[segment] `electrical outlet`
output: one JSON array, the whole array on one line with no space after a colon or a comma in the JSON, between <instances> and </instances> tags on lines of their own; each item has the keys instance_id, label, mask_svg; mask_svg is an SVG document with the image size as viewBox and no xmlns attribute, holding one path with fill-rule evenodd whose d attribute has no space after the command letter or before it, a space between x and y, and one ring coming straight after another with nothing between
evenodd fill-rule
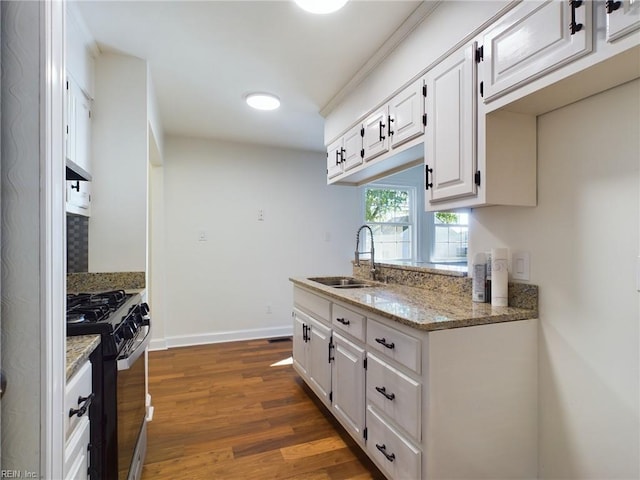
<instances>
[{"instance_id":1,"label":"electrical outlet","mask_svg":"<svg viewBox=\"0 0 640 480\"><path fill-rule=\"evenodd\" d=\"M264 221L264 211L263 209L259 209L258 211L257 220L260 221Z\"/></svg>"},{"instance_id":2,"label":"electrical outlet","mask_svg":"<svg viewBox=\"0 0 640 480\"><path fill-rule=\"evenodd\" d=\"M206 231L202 230L198 232L198 241L201 242L205 242L208 240L208 236Z\"/></svg>"},{"instance_id":3,"label":"electrical outlet","mask_svg":"<svg viewBox=\"0 0 640 480\"><path fill-rule=\"evenodd\" d=\"M266 312L267 314L271 314L272 312L272 308L270 304L267 304L266 308Z\"/></svg>"}]
</instances>

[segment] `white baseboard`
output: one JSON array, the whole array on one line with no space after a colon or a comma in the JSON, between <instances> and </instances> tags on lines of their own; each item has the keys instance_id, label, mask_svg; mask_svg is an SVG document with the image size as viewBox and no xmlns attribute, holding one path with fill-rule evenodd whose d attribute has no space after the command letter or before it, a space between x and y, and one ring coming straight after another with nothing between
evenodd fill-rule
<instances>
[{"instance_id":1,"label":"white baseboard","mask_svg":"<svg viewBox=\"0 0 640 480\"><path fill-rule=\"evenodd\" d=\"M293 328L290 324L286 326L274 327L259 329L242 330L219 332L215 332L204 334L172 336L161 339L155 339L150 342L149 350L165 350L169 348L189 346L247 340L289 336L293 336Z\"/></svg>"}]
</instances>

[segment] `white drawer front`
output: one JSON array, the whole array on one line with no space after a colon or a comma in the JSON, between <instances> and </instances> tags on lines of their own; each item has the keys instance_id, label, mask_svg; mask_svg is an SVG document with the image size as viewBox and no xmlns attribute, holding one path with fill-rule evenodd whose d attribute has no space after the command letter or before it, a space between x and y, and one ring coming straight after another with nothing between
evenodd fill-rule
<instances>
[{"instance_id":1,"label":"white drawer front","mask_svg":"<svg viewBox=\"0 0 640 480\"><path fill-rule=\"evenodd\" d=\"M420 361L421 355L420 340L377 322L369 319L367 327L367 344L376 350L386 355L416 372L420 374Z\"/></svg>"},{"instance_id":2,"label":"white drawer front","mask_svg":"<svg viewBox=\"0 0 640 480\"><path fill-rule=\"evenodd\" d=\"M308 313L313 315L320 319L330 322L331 318L330 314L331 308L331 302L319 296L299 288L294 288L294 304L304 310Z\"/></svg>"},{"instance_id":3,"label":"white drawer front","mask_svg":"<svg viewBox=\"0 0 640 480\"><path fill-rule=\"evenodd\" d=\"M421 451L385 422L369 405L367 411L367 448L370 454L377 462L390 479L398 480L421 479Z\"/></svg>"},{"instance_id":4,"label":"white drawer front","mask_svg":"<svg viewBox=\"0 0 640 480\"><path fill-rule=\"evenodd\" d=\"M88 460L89 453L88 448L90 441L90 424L87 416L83 416L79 421L71 436L66 443L64 461L64 478L77 480L88 478L88 469L89 465Z\"/></svg>"},{"instance_id":5,"label":"white drawer front","mask_svg":"<svg viewBox=\"0 0 640 480\"><path fill-rule=\"evenodd\" d=\"M64 411L65 431L65 438L68 439L76 426L82 418L90 416L87 408L79 417L77 414L70 416L71 411L80 410L86 402L79 402L79 400L89 397L92 392L92 385L91 364L88 360L70 379L65 388L65 407Z\"/></svg>"},{"instance_id":6,"label":"white drawer front","mask_svg":"<svg viewBox=\"0 0 640 480\"><path fill-rule=\"evenodd\" d=\"M339 305L333 304L332 323L334 327L346 332L360 340L365 341L365 324L366 320L364 316L350 310Z\"/></svg>"},{"instance_id":7,"label":"white drawer front","mask_svg":"<svg viewBox=\"0 0 640 480\"><path fill-rule=\"evenodd\" d=\"M388 416L417 441L421 441L421 384L407 376L372 354L368 354L367 361L367 402L374 405Z\"/></svg>"}]
</instances>

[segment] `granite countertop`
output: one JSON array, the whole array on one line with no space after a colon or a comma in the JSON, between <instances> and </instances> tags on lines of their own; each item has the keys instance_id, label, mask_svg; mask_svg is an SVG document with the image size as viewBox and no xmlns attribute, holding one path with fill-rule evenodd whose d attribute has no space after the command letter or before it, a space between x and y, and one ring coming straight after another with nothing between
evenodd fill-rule
<instances>
[{"instance_id":1,"label":"granite countertop","mask_svg":"<svg viewBox=\"0 0 640 480\"><path fill-rule=\"evenodd\" d=\"M67 381L76 373L100 343L100 335L85 335L81 336L70 336L66 338L66 377Z\"/></svg>"},{"instance_id":2,"label":"granite countertop","mask_svg":"<svg viewBox=\"0 0 640 480\"><path fill-rule=\"evenodd\" d=\"M536 318L538 315L537 308L493 307L488 303L473 303L470 297L433 291L401 285L372 282L370 287L349 289L338 289L303 278L289 278L296 285L316 292L420 330L429 331Z\"/></svg>"}]
</instances>

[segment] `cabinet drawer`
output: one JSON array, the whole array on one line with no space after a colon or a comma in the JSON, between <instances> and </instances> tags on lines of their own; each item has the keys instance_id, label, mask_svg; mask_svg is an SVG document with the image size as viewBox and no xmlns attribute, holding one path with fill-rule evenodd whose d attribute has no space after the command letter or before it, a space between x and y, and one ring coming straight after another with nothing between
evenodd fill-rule
<instances>
[{"instance_id":1,"label":"cabinet drawer","mask_svg":"<svg viewBox=\"0 0 640 480\"><path fill-rule=\"evenodd\" d=\"M369 405L367 411L367 449L371 457L376 459L378 463L390 479L421 479L421 451L384 421Z\"/></svg>"},{"instance_id":2,"label":"cabinet drawer","mask_svg":"<svg viewBox=\"0 0 640 480\"><path fill-rule=\"evenodd\" d=\"M294 288L294 304L304 310L308 313L313 315L320 319L330 322L331 318L330 312L331 310L331 305L330 301L300 288Z\"/></svg>"},{"instance_id":3,"label":"cabinet drawer","mask_svg":"<svg viewBox=\"0 0 640 480\"><path fill-rule=\"evenodd\" d=\"M386 355L416 372L420 374L420 360L421 356L420 341L416 338L410 336L373 320L369 319L367 327L367 344L374 349Z\"/></svg>"},{"instance_id":4,"label":"cabinet drawer","mask_svg":"<svg viewBox=\"0 0 640 480\"><path fill-rule=\"evenodd\" d=\"M91 363L87 361L71 378L67 384L65 390L65 406L64 410L65 432L65 438L68 439L82 419L89 416L88 407L80 416L77 414L70 416L70 412L81 409L86 402L80 400L91 396L92 389Z\"/></svg>"},{"instance_id":5,"label":"cabinet drawer","mask_svg":"<svg viewBox=\"0 0 640 480\"><path fill-rule=\"evenodd\" d=\"M364 316L350 310L334 303L333 307L332 318L332 323L334 327L347 332L354 337L365 342L365 324L366 320Z\"/></svg>"},{"instance_id":6,"label":"cabinet drawer","mask_svg":"<svg viewBox=\"0 0 640 480\"><path fill-rule=\"evenodd\" d=\"M367 358L367 402L374 405L414 438L418 443L421 439L421 384L402 373L374 355L370 353Z\"/></svg>"},{"instance_id":7,"label":"cabinet drawer","mask_svg":"<svg viewBox=\"0 0 640 480\"><path fill-rule=\"evenodd\" d=\"M90 424L87 416L83 416L79 421L71 436L67 441L65 446L64 461L64 479L84 479L88 478L88 446L90 442Z\"/></svg>"}]
</instances>

